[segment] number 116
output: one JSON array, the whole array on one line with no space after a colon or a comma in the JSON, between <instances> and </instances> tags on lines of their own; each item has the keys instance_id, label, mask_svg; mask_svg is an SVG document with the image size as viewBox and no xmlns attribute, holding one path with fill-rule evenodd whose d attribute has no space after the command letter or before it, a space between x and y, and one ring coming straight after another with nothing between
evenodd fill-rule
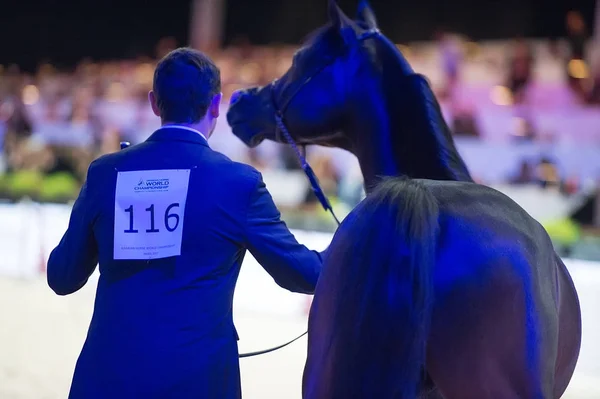
<instances>
[{"instance_id":1,"label":"number 116","mask_svg":"<svg viewBox=\"0 0 600 399\"><path fill-rule=\"evenodd\" d=\"M179 224L180 218L178 214L174 213L170 213L172 209L180 206L179 203L172 203L166 208L164 216L164 225L168 232L172 232L176 230ZM155 227L155 205L153 204L144 210L150 213L150 229L146 229L146 233L157 233L161 230ZM140 232L136 229L134 229L134 208L132 204L131 206L124 210L129 214L129 228L123 231L126 233L136 233ZM172 228L169 221L174 218L175 220L175 224Z\"/></svg>"}]
</instances>

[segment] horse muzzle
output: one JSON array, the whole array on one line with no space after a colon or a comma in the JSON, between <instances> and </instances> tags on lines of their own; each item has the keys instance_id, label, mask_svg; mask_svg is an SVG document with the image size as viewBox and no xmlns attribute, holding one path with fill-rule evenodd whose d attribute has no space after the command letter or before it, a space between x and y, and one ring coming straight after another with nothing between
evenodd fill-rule
<instances>
[{"instance_id":1,"label":"horse muzzle","mask_svg":"<svg viewBox=\"0 0 600 399\"><path fill-rule=\"evenodd\" d=\"M231 128L234 135L244 142L248 147L252 148L258 146L263 140L268 139L274 140L276 131L275 118L275 113L268 91L271 88L265 87L263 88L254 88L237 91L232 95L231 102L227 114L227 121Z\"/></svg>"}]
</instances>

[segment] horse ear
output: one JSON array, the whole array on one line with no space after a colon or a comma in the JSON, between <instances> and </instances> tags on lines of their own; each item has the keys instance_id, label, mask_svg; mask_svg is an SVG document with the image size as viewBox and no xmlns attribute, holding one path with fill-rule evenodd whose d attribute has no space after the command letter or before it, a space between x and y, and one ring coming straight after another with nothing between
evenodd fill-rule
<instances>
[{"instance_id":1,"label":"horse ear","mask_svg":"<svg viewBox=\"0 0 600 399\"><path fill-rule=\"evenodd\" d=\"M347 24L348 18L343 12L337 4L335 0L329 0L328 5L328 10L329 18L332 24L336 27L340 29L344 28Z\"/></svg>"},{"instance_id":2,"label":"horse ear","mask_svg":"<svg viewBox=\"0 0 600 399\"><path fill-rule=\"evenodd\" d=\"M371 29L377 29L377 20L375 14L372 9L368 1L366 0L362 0L359 5L358 10L357 20L367 25Z\"/></svg>"},{"instance_id":3,"label":"horse ear","mask_svg":"<svg viewBox=\"0 0 600 399\"><path fill-rule=\"evenodd\" d=\"M329 17L332 24L340 33L344 41L348 46L356 42L357 35L356 33L357 27L353 20L346 16L344 12L340 9L335 0L329 0Z\"/></svg>"}]
</instances>

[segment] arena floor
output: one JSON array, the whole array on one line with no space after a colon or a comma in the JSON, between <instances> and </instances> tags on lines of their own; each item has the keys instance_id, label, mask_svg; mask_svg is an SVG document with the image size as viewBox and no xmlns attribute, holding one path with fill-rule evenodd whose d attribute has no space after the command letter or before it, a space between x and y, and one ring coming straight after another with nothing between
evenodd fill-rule
<instances>
[{"instance_id":1,"label":"arena floor","mask_svg":"<svg viewBox=\"0 0 600 399\"><path fill-rule=\"evenodd\" d=\"M44 280L21 280L0 278L0 399L66 399L74 365L85 336L91 314L95 284L89 284L79 292L69 297L58 297L48 289ZM243 394L245 399L300 399L301 379L306 350L306 337L275 353L241 360ZM304 331L307 318L299 313L295 316L257 314L250 311L236 311L235 318L241 339L240 352L263 349L283 342ZM600 398L599 345L597 336L585 340L577 373L565 398L591 399ZM597 304L590 303L591 311L599 309ZM271 283L275 290L283 291Z\"/></svg>"}]
</instances>

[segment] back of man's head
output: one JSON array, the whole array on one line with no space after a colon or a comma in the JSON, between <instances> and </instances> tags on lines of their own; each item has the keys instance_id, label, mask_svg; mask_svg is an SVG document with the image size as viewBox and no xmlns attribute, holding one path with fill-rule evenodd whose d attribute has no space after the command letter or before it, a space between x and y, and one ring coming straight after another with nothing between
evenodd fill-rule
<instances>
[{"instance_id":1,"label":"back of man's head","mask_svg":"<svg viewBox=\"0 0 600 399\"><path fill-rule=\"evenodd\" d=\"M191 124L199 122L205 116L213 98L221 91L220 71L210 58L201 52L190 48L180 48L171 52L159 61L154 73L153 90L157 107L163 122Z\"/></svg>"}]
</instances>

